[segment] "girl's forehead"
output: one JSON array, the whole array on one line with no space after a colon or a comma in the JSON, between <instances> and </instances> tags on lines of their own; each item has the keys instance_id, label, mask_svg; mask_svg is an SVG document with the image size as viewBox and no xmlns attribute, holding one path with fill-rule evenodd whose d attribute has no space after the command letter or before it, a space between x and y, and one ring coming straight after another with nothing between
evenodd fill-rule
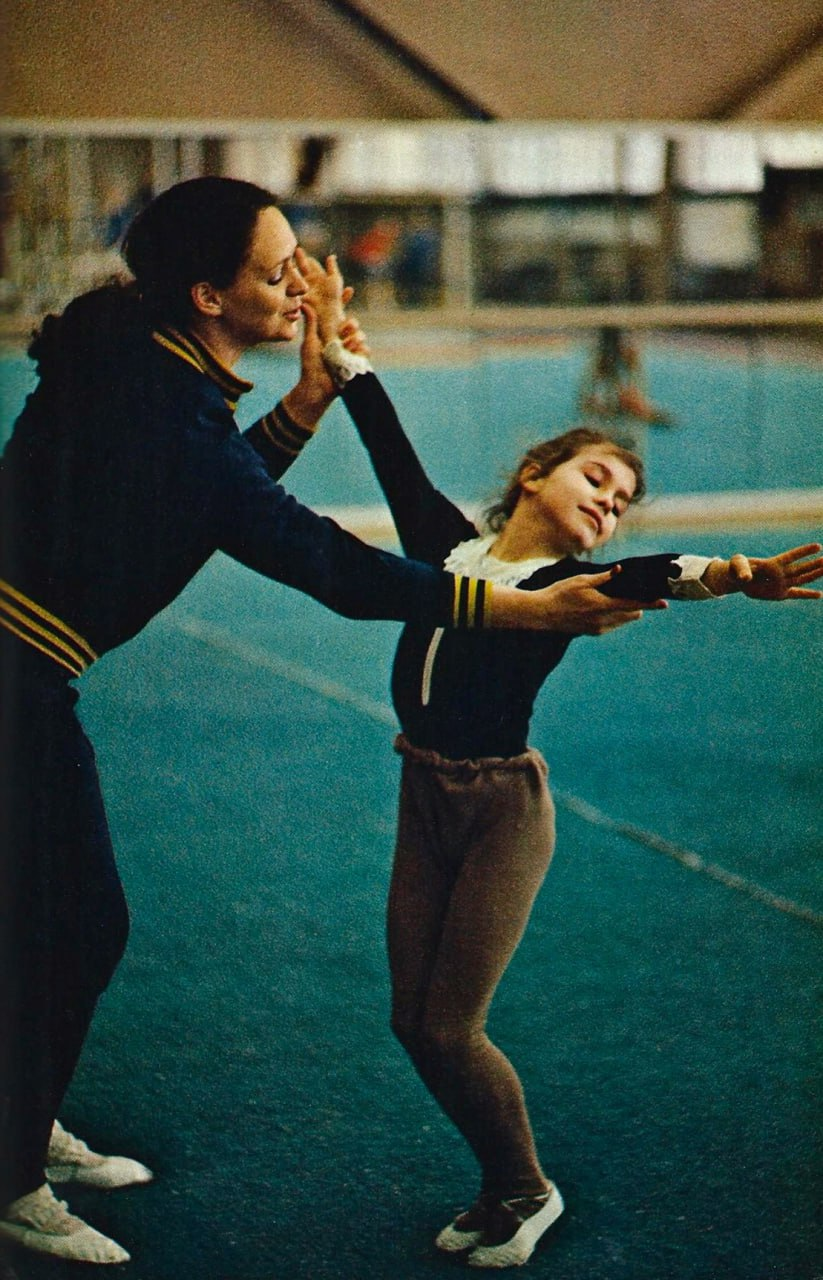
<instances>
[{"instance_id":1,"label":"girl's forehead","mask_svg":"<svg viewBox=\"0 0 823 1280\"><path fill-rule=\"evenodd\" d=\"M616 447L609 444L599 444L595 443L583 446L574 457L601 462L609 467L616 466L624 467L628 465Z\"/></svg>"}]
</instances>

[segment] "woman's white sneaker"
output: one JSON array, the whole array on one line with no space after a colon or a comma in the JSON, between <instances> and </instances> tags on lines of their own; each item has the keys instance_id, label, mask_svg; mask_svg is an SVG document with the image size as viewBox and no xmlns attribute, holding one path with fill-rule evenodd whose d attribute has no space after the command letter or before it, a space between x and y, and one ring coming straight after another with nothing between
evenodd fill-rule
<instances>
[{"instance_id":1,"label":"woman's white sneaker","mask_svg":"<svg viewBox=\"0 0 823 1280\"><path fill-rule=\"evenodd\" d=\"M40 1188L9 1204L0 1215L0 1238L37 1252L76 1261L104 1264L114 1264L128 1261L130 1256L125 1249L75 1216L71 1215L65 1202L57 1200L48 1184L44 1184Z\"/></svg>"},{"instance_id":2,"label":"woman's white sneaker","mask_svg":"<svg viewBox=\"0 0 823 1280\"><path fill-rule=\"evenodd\" d=\"M150 1182L153 1177L151 1170L141 1163L128 1157L102 1155L91 1150L86 1143L64 1129L59 1121L54 1121L47 1157L46 1177L50 1182L59 1184L73 1182L105 1189L112 1189Z\"/></svg>"},{"instance_id":3,"label":"woman's white sneaker","mask_svg":"<svg viewBox=\"0 0 823 1280\"><path fill-rule=\"evenodd\" d=\"M501 1268L520 1265L528 1261L539 1239L563 1212L564 1204L559 1191L553 1185L545 1195L534 1197L524 1197L499 1202L492 1211L483 1240L468 1256L468 1265L479 1268Z\"/></svg>"}]
</instances>

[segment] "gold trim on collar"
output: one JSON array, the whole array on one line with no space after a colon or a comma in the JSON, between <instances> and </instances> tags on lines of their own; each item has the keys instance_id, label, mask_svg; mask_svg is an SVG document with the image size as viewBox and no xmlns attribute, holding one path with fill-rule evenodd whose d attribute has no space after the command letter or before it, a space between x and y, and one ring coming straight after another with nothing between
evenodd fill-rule
<instances>
[{"instance_id":1,"label":"gold trim on collar","mask_svg":"<svg viewBox=\"0 0 823 1280\"><path fill-rule=\"evenodd\" d=\"M169 326L153 331L152 337L161 346L210 378L219 387L230 409L234 410L241 396L253 388L253 383L239 377L219 360L200 339Z\"/></svg>"}]
</instances>

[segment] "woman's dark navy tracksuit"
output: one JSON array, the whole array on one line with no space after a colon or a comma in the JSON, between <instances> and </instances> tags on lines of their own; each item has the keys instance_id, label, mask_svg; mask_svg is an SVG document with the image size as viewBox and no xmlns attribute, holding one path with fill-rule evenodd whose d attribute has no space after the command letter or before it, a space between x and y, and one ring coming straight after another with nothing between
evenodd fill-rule
<instances>
[{"instance_id":1,"label":"woman's dark navy tracksuit","mask_svg":"<svg viewBox=\"0 0 823 1280\"><path fill-rule=\"evenodd\" d=\"M221 366L192 337L169 330L152 333L139 316L104 323L78 299L59 320L59 340L40 346L39 384L23 409L0 465L0 1091L0 1207L42 1185L49 1132L79 1056L98 997L108 984L125 946L129 919L113 855L92 748L75 714L75 679L101 654L131 638L177 594L218 548L260 573L310 594L334 611L355 618L425 619L436 625L472 625L481 621L482 587L474 616L465 614L465 579L373 549L297 503L276 482L310 434L289 419L281 405L242 435L232 417L237 398L251 386Z\"/></svg>"}]
</instances>

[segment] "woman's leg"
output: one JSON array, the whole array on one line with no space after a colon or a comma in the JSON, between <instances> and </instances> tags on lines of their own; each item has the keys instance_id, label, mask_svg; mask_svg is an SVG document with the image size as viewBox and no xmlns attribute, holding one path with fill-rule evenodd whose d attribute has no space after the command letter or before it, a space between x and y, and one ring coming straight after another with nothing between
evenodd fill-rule
<instances>
[{"instance_id":1,"label":"woman's leg","mask_svg":"<svg viewBox=\"0 0 823 1280\"><path fill-rule=\"evenodd\" d=\"M0 803L0 824L3 903L0 921L4 981L0 1001L4 1044L0 1066L0 1206L25 1195L43 1184L45 1157L53 1122L77 1064L96 1004L124 950L128 924L126 906L115 866L92 750L72 710L77 694L62 681L38 680L23 674L8 687L2 736L11 748Z\"/></svg>"},{"instance_id":2,"label":"woman's leg","mask_svg":"<svg viewBox=\"0 0 823 1280\"><path fill-rule=\"evenodd\" d=\"M445 771L406 760L397 853L390 903L389 944L394 996L393 1022L423 1081L472 1147L482 1167L483 1191L502 1197L539 1194L549 1184L539 1164L520 1082L510 1062L485 1034L485 1023L492 996L523 934L535 898L552 856L555 818L545 779L545 764L536 752L499 766Z\"/></svg>"}]
</instances>

